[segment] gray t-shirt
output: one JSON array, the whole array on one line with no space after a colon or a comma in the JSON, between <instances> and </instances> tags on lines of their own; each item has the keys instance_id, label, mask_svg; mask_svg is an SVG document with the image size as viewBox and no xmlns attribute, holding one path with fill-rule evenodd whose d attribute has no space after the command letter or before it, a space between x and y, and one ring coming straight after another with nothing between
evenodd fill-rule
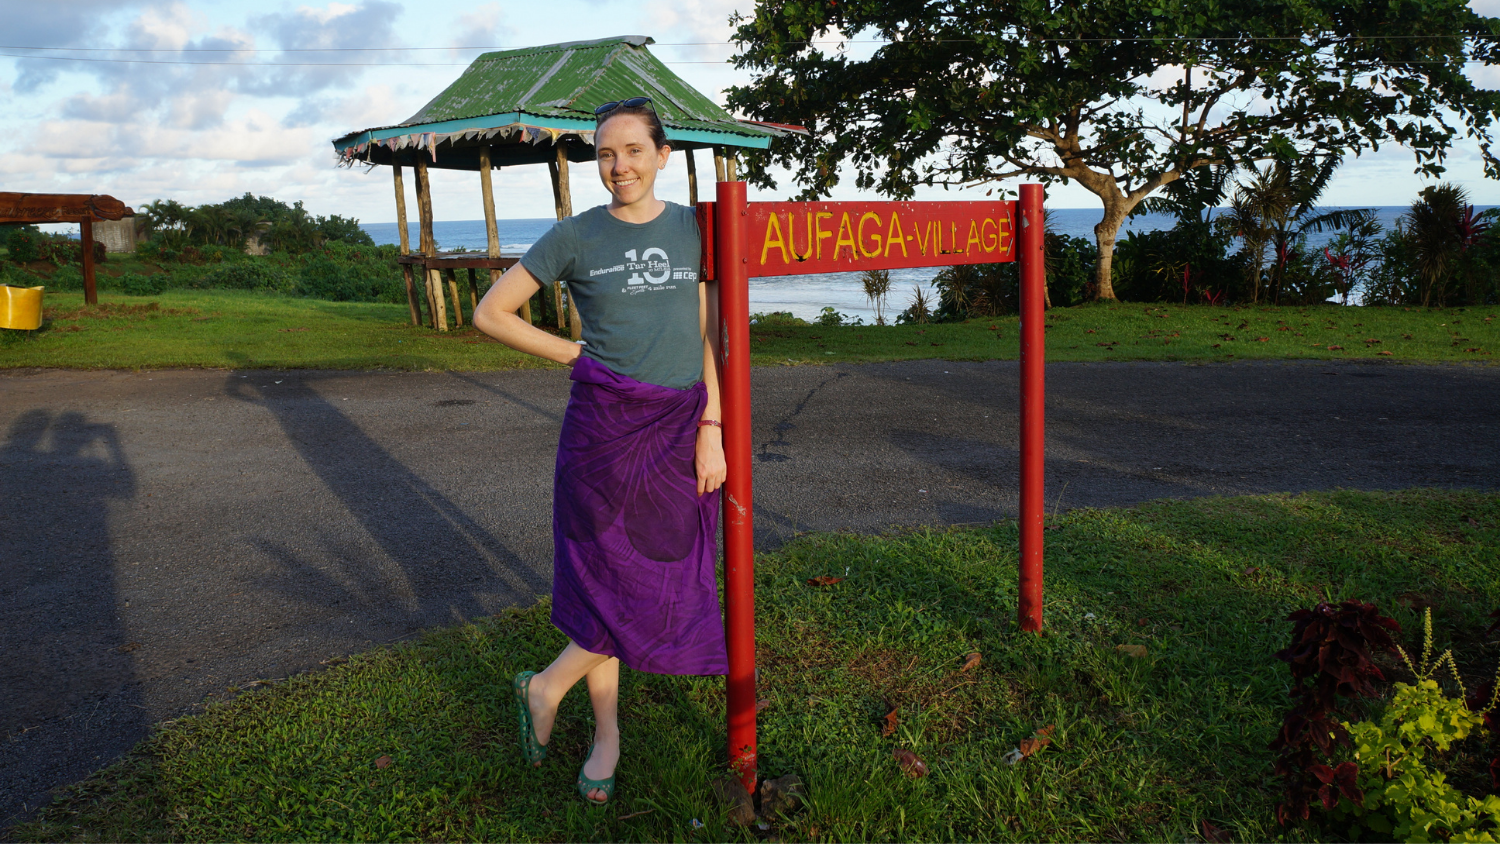
<instances>
[{"instance_id":1,"label":"gray t-shirt","mask_svg":"<svg viewBox=\"0 0 1500 844\"><path fill-rule=\"evenodd\" d=\"M562 279L577 302L585 345L582 352L617 373L647 383L684 390L702 379L703 343L699 325L700 236L694 209L668 202L662 213L649 223L639 224L618 220L602 205L562 220L542 236L521 259L522 265L543 285Z\"/></svg>"}]
</instances>

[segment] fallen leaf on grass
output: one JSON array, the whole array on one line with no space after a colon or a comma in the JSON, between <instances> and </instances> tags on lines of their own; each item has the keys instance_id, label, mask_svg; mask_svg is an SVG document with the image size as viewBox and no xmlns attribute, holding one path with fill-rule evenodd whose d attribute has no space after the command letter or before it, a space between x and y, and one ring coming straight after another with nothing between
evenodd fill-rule
<instances>
[{"instance_id":1,"label":"fallen leaf on grass","mask_svg":"<svg viewBox=\"0 0 1500 844\"><path fill-rule=\"evenodd\" d=\"M617 820L626 820L652 813L655 809L647 809L620 816Z\"/></svg>"},{"instance_id":2,"label":"fallen leaf on grass","mask_svg":"<svg viewBox=\"0 0 1500 844\"><path fill-rule=\"evenodd\" d=\"M1393 352L1386 350L1377 351L1377 355L1386 356L1392 356Z\"/></svg>"},{"instance_id":3,"label":"fallen leaf on grass","mask_svg":"<svg viewBox=\"0 0 1500 844\"><path fill-rule=\"evenodd\" d=\"M393 762L392 758L387 755L383 755L375 760L375 766L379 769L384 769L389 767Z\"/></svg>"},{"instance_id":4,"label":"fallen leaf on grass","mask_svg":"<svg viewBox=\"0 0 1500 844\"><path fill-rule=\"evenodd\" d=\"M898 708L894 708L882 719L881 736L888 737L894 733L898 724Z\"/></svg>"},{"instance_id":5,"label":"fallen leaf on grass","mask_svg":"<svg viewBox=\"0 0 1500 844\"><path fill-rule=\"evenodd\" d=\"M309 328L303 327L299 327L295 328L288 328L276 329L280 332L301 332L310 330Z\"/></svg>"},{"instance_id":6,"label":"fallen leaf on grass","mask_svg":"<svg viewBox=\"0 0 1500 844\"><path fill-rule=\"evenodd\" d=\"M927 775L928 771L925 762L912 751L902 748L894 751L893 756L905 773L914 778L919 778Z\"/></svg>"},{"instance_id":7,"label":"fallen leaf on grass","mask_svg":"<svg viewBox=\"0 0 1500 844\"><path fill-rule=\"evenodd\" d=\"M1325 348L1329 351L1343 350L1343 347L1339 345L1330 345Z\"/></svg>"},{"instance_id":8,"label":"fallen leaf on grass","mask_svg":"<svg viewBox=\"0 0 1500 844\"><path fill-rule=\"evenodd\" d=\"M1050 734L1055 730L1055 726L1050 724L1038 730L1030 737L1021 741L1018 747L1009 752L1003 759L1008 765L1015 765L1023 759L1033 755L1043 747L1051 743Z\"/></svg>"},{"instance_id":9,"label":"fallen leaf on grass","mask_svg":"<svg viewBox=\"0 0 1500 844\"><path fill-rule=\"evenodd\" d=\"M825 576L817 576L809 579L807 584L817 586L828 586L840 582L845 578L823 575Z\"/></svg>"},{"instance_id":10,"label":"fallen leaf on grass","mask_svg":"<svg viewBox=\"0 0 1500 844\"><path fill-rule=\"evenodd\" d=\"M1228 832L1215 826L1206 820L1200 821L1200 827L1204 841L1210 844L1226 844L1232 840Z\"/></svg>"},{"instance_id":11,"label":"fallen leaf on grass","mask_svg":"<svg viewBox=\"0 0 1500 844\"><path fill-rule=\"evenodd\" d=\"M1148 650L1144 645L1123 644L1115 646L1117 650L1129 656L1137 658L1145 658L1148 654Z\"/></svg>"},{"instance_id":12,"label":"fallen leaf on grass","mask_svg":"<svg viewBox=\"0 0 1500 844\"><path fill-rule=\"evenodd\" d=\"M755 708L755 712L759 713L767 708L771 705L771 699L762 699L757 701Z\"/></svg>"},{"instance_id":13,"label":"fallen leaf on grass","mask_svg":"<svg viewBox=\"0 0 1500 844\"><path fill-rule=\"evenodd\" d=\"M960 669L961 672L966 672L980 665L981 661L981 654L978 652L972 652L966 656L965 660Z\"/></svg>"},{"instance_id":14,"label":"fallen leaf on grass","mask_svg":"<svg viewBox=\"0 0 1500 844\"><path fill-rule=\"evenodd\" d=\"M1149 622L1146 618L1142 618L1137 621L1138 626L1143 627L1148 626Z\"/></svg>"},{"instance_id":15,"label":"fallen leaf on grass","mask_svg":"<svg viewBox=\"0 0 1500 844\"><path fill-rule=\"evenodd\" d=\"M1256 574L1260 571L1259 567L1252 566L1248 567L1244 570L1244 575L1248 577Z\"/></svg>"},{"instance_id":16,"label":"fallen leaf on grass","mask_svg":"<svg viewBox=\"0 0 1500 844\"><path fill-rule=\"evenodd\" d=\"M1469 517L1466 517L1468 524L1474 527L1482 527L1479 521L1470 515Z\"/></svg>"}]
</instances>

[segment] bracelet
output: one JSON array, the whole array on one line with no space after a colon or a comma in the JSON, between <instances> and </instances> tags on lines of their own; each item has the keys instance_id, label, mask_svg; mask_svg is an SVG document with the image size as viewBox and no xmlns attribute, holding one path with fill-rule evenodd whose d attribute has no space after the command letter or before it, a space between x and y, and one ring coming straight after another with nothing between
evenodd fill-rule
<instances>
[{"instance_id":1,"label":"bracelet","mask_svg":"<svg viewBox=\"0 0 1500 844\"><path fill-rule=\"evenodd\" d=\"M722 429L722 424L719 420L703 419L697 422L698 427L713 426Z\"/></svg>"}]
</instances>

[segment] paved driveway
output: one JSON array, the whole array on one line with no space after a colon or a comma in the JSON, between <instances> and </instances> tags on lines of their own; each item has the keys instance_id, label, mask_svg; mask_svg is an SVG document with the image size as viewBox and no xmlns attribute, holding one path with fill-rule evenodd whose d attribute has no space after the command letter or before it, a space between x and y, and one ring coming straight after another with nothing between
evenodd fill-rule
<instances>
[{"instance_id":1,"label":"paved driveway","mask_svg":"<svg viewBox=\"0 0 1500 844\"><path fill-rule=\"evenodd\" d=\"M183 712L230 686L313 668L326 659L531 600L550 583L550 486L556 434L567 396L566 373L44 372L0 374L0 737L0 822L37 804L49 788L81 778L131 747L157 721ZM1055 364L1048 367L1048 500L1063 507L1125 505L1156 498L1351 487L1500 486L1500 367L1298 364ZM1016 512L1017 364L922 362L757 369L754 374L757 546L771 548L798 531L981 522Z\"/></svg>"}]
</instances>

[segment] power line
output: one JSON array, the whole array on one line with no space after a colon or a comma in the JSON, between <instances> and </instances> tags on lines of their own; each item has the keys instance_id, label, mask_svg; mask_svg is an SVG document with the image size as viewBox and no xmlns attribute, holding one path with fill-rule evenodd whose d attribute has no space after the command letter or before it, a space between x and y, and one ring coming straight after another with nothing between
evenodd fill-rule
<instances>
[{"instance_id":1,"label":"power line","mask_svg":"<svg viewBox=\"0 0 1500 844\"><path fill-rule=\"evenodd\" d=\"M44 56L8 53L0 53L0 57L7 57L72 62L115 63L191 66L231 66L261 68L295 67L468 67L470 62L431 63L420 63L404 62L394 65L390 62L261 62L199 61L155 59L123 59L68 56ZM727 64L727 61L663 61L664 64Z\"/></svg>"},{"instance_id":2,"label":"power line","mask_svg":"<svg viewBox=\"0 0 1500 844\"><path fill-rule=\"evenodd\" d=\"M1323 36L1315 33L1297 35L1273 36L1247 35L1219 36L1191 36L1187 35L1035 38L1027 40L1045 43L1141 43L1167 41L1200 42L1265 42L1298 41L1309 39L1340 42L1358 42L1382 40L1496 40L1500 35L1455 33L1431 35L1417 34L1399 34ZM393 46L359 47L272 48L236 47L212 48L202 47L164 48L0 45L0 50L23 50L89 52L173 53L300 53L434 51L497 51L525 49L529 46L433 46L411 47ZM892 41L888 39L836 39L786 40L782 44L906 44L975 43L981 39L971 37ZM669 47L735 46L729 41L707 42L657 42L652 46Z\"/></svg>"}]
</instances>

